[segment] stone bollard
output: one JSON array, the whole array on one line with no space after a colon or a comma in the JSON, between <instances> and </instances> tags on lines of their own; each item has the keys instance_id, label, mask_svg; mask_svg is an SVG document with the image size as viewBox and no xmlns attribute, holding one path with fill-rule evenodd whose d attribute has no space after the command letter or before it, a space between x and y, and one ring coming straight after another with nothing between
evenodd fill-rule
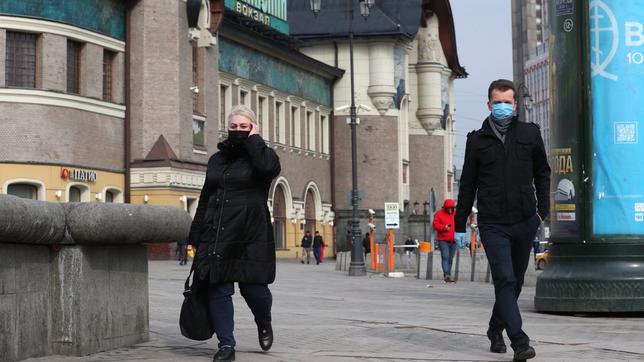
<instances>
[{"instance_id":1,"label":"stone bollard","mask_svg":"<svg viewBox=\"0 0 644 362\"><path fill-rule=\"evenodd\" d=\"M478 282L484 282L488 283L491 282L491 278L490 273L488 261L485 253L484 249L477 249L475 254L473 258L473 262L472 266L473 270L472 274L473 276L473 281Z\"/></svg>"},{"instance_id":2,"label":"stone bollard","mask_svg":"<svg viewBox=\"0 0 644 362\"><path fill-rule=\"evenodd\" d=\"M435 280L442 280L444 279L442 267L442 259L440 251L434 251L432 254L432 279Z\"/></svg>"},{"instance_id":3,"label":"stone bollard","mask_svg":"<svg viewBox=\"0 0 644 362\"><path fill-rule=\"evenodd\" d=\"M417 278L420 279L428 279L428 268L429 264L428 264L430 252L420 252L419 255L419 261L417 274Z\"/></svg>"},{"instance_id":4,"label":"stone bollard","mask_svg":"<svg viewBox=\"0 0 644 362\"><path fill-rule=\"evenodd\" d=\"M0 319L0 361L12 361L53 354L79 356L140 343L149 340L148 289L148 264L146 250L142 244L177 240L187 235L191 220L183 209L166 206L90 203L58 203L27 200L7 195L0 195L0 314L9 317Z\"/></svg>"},{"instance_id":5,"label":"stone bollard","mask_svg":"<svg viewBox=\"0 0 644 362\"><path fill-rule=\"evenodd\" d=\"M473 260L468 250L466 249L457 249L457 253L456 257L458 261L456 265L457 271L456 276L457 280L462 281L472 281L473 274L472 272Z\"/></svg>"},{"instance_id":6,"label":"stone bollard","mask_svg":"<svg viewBox=\"0 0 644 362\"><path fill-rule=\"evenodd\" d=\"M345 251L344 268L343 270L348 272L350 267L351 261L351 251L347 251L346 253Z\"/></svg>"}]
</instances>

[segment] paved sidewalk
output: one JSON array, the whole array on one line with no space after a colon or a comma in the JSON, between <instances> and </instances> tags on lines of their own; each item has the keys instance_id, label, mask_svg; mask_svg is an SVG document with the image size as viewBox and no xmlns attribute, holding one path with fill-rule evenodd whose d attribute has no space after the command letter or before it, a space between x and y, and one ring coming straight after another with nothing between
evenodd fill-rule
<instances>
[{"instance_id":1,"label":"paved sidewalk","mask_svg":"<svg viewBox=\"0 0 644 362\"><path fill-rule=\"evenodd\" d=\"M493 301L493 288L489 284L462 282L451 285L436 281L423 281L410 277L394 279L371 273L366 277L349 277L344 273L333 271L334 263L330 260L320 265L304 265L288 261L278 262L277 282L271 286L274 297L273 311L275 343L270 352L262 353L257 342L256 328L249 311L238 291L234 297L236 317L237 361L369 362L396 361L512 361L511 352L501 355L489 353L485 332ZM526 332L530 335L537 354L535 361L644 361L644 320L635 316L608 317L604 316L567 316L535 313L533 309L534 288L525 288L520 300ZM149 263L150 277L150 341L133 347L100 353L82 358L54 357L31 359L26 361L72 361L76 362L121 361L210 361L217 345L214 340L202 343L183 338L178 329L178 313L182 300L182 286L189 270L188 266L179 266L177 262L154 261Z\"/></svg>"}]
</instances>

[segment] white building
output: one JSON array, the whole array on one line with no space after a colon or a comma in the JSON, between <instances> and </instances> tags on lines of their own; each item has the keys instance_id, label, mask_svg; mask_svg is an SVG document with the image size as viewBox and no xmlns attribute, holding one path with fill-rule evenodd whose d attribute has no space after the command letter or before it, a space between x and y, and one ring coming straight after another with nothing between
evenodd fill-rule
<instances>
[{"instance_id":1,"label":"white building","mask_svg":"<svg viewBox=\"0 0 644 362\"><path fill-rule=\"evenodd\" d=\"M453 81L468 75L459 63L457 54L453 19L449 1L408 0L392 1L379 1L370 11L370 16L364 20L360 14L359 3L333 0L323 1L320 13L316 16L311 12L308 2L289 2L289 10L291 35L303 41L302 52L325 63L346 70L345 76L335 83L333 100L334 110L349 105L351 101L350 83L351 79L348 33L351 26L354 35L353 48L356 104L368 106L359 110L360 123L357 130L359 208L365 217L367 208L377 210L380 217L385 202L399 202L403 211L413 214L413 204L421 205L429 199L430 190L435 189L437 203L452 197L453 173L452 164L454 145L454 108ZM351 132L345 121L349 114L336 111L333 118L332 135L333 142L334 202L337 225L345 225L351 216ZM353 21L348 15L352 9L347 6L353 6ZM407 226L403 218L402 222L403 234Z\"/></svg>"}]
</instances>

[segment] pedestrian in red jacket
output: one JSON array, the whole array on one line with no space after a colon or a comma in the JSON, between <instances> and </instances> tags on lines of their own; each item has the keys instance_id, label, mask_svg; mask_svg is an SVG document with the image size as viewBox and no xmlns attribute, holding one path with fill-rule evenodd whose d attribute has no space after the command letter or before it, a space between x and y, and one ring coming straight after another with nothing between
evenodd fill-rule
<instances>
[{"instance_id":1,"label":"pedestrian in red jacket","mask_svg":"<svg viewBox=\"0 0 644 362\"><path fill-rule=\"evenodd\" d=\"M456 251L456 244L454 238L454 217L455 203L453 199L446 199L441 210L437 211L434 216L433 227L437 233L437 240L441 251L442 267L444 275L444 281L450 283L454 283L455 279L451 277L451 271L453 259Z\"/></svg>"}]
</instances>

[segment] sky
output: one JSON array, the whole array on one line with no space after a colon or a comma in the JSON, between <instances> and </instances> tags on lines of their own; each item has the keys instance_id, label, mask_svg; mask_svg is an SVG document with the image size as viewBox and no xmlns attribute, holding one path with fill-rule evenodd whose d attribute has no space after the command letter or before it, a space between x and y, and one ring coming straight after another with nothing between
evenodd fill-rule
<instances>
[{"instance_id":1,"label":"sky","mask_svg":"<svg viewBox=\"0 0 644 362\"><path fill-rule=\"evenodd\" d=\"M465 67L469 75L467 79L458 79L454 80L455 114L456 124L454 164L458 170L462 168L467 133L480 127L483 120L489 113L487 106L487 89L492 80L501 78L512 79L512 52L511 7L509 0L450 0L455 26L457 48L460 64Z\"/></svg>"}]
</instances>

